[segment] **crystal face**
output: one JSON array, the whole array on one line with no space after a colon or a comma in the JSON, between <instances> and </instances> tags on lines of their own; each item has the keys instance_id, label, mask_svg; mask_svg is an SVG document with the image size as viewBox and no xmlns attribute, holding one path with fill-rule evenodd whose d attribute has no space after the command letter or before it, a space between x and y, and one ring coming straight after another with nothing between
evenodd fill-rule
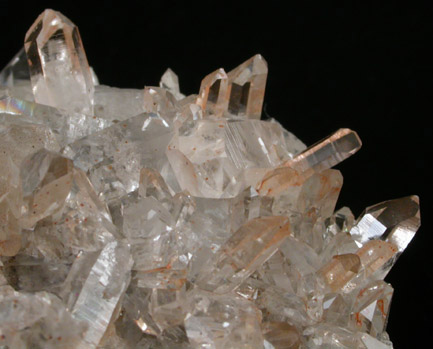
<instances>
[{"instance_id":1,"label":"crystal face","mask_svg":"<svg viewBox=\"0 0 433 349\"><path fill-rule=\"evenodd\" d=\"M123 89L101 85L87 62L77 27L60 13L46 9L29 29L22 49L0 73L0 301L0 347L11 348L36 347L57 348L393 348L386 331L393 289L384 278L420 227L419 198L414 195L371 205L356 219L348 207L335 210L343 182L342 173L331 168L355 153L362 147L355 131L342 128L309 148L274 120L260 120L268 71L264 57L256 55L230 71L220 68L204 77L196 95L181 94L178 76L168 68L159 85L136 89Z\"/></svg>"}]
</instances>

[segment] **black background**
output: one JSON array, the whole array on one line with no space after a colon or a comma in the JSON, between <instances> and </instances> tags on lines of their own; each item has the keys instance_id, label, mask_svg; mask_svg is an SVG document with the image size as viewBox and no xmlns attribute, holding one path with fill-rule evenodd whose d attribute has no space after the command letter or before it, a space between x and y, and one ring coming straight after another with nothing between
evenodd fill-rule
<instances>
[{"instance_id":1,"label":"black background","mask_svg":"<svg viewBox=\"0 0 433 349\"><path fill-rule=\"evenodd\" d=\"M21 47L26 31L43 9L49 7L61 11L79 27L88 58L103 85L140 88L146 85L157 85L160 77L168 66L178 74L182 92L186 94L197 93L202 77L220 67L230 70L256 53L261 53L268 62L269 70L264 112L278 120L309 146L341 127L347 127L357 131L363 142L363 148L355 155L338 166L346 179L337 207L349 206L357 217L366 206L386 200L413 194L420 196L423 225L386 279L395 289L388 327L388 331L396 348L430 347L433 330L433 290L431 213L431 191L427 181L431 179L431 169L426 167L432 158L432 75L433 5L408 1L404 6L363 2L338 4L306 1L284 7L283 2L269 1L244 3L235 0L230 3L216 2L187 3L166 1L120 2L42 2L35 4L0 2L0 66L4 66Z\"/></svg>"}]
</instances>

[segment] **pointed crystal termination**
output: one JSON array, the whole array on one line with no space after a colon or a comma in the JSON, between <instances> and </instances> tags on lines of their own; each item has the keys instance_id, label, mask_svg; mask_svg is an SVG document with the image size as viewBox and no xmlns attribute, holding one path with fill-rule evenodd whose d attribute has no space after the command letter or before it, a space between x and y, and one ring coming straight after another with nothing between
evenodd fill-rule
<instances>
[{"instance_id":1,"label":"pointed crystal termination","mask_svg":"<svg viewBox=\"0 0 433 349\"><path fill-rule=\"evenodd\" d=\"M398 248L392 243L379 240L373 240L367 242L363 247L356 252L360 259L364 273L364 278L379 279L383 279L387 274L394 264L398 255Z\"/></svg>"},{"instance_id":2,"label":"pointed crystal termination","mask_svg":"<svg viewBox=\"0 0 433 349\"><path fill-rule=\"evenodd\" d=\"M196 283L200 288L217 293L226 293L232 291L237 287L275 253L282 242L291 232L288 218L281 216L271 216L253 219L245 223L239 230L235 232L216 254L214 259L203 268L197 279Z\"/></svg>"},{"instance_id":3,"label":"pointed crystal termination","mask_svg":"<svg viewBox=\"0 0 433 349\"><path fill-rule=\"evenodd\" d=\"M361 147L362 143L357 133L349 129L340 129L323 140L311 146L304 151L285 163L280 167L266 173L256 189L262 195L275 196L279 194L289 187L300 185L313 174L330 168L343 161L358 151Z\"/></svg>"},{"instance_id":4,"label":"pointed crystal termination","mask_svg":"<svg viewBox=\"0 0 433 349\"><path fill-rule=\"evenodd\" d=\"M165 89L169 91L178 100L183 99L185 96L180 92L179 81L178 77L169 67L162 76L159 85L160 87Z\"/></svg>"},{"instance_id":5,"label":"pointed crystal termination","mask_svg":"<svg viewBox=\"0 0 433 349\"><path fill-rule=\"evenodd\" d=\"M228 89L229 102L228 103L228 110L229 114L241 117L256 119L260 119L261 116L268 70L267 64L264 58L259 54L257 54L228 73L229 84Z\"/></svg>"},{"instance_id":6,"label":"pointed crystal termination","mask_svg":"<svg viewBox=\"0 0 433 349\"><path fill-rule=\"evenodd\" d=\"M82 320L88 324L89 328L84 337L85 342L92 346L97 346L106 331L119 300L126 290L130 280L130 272L133 262L130 254L129 245L122 241L115 241L106 245L97 257L90 271L82 266L78 257L75 262L65 283L65 288L63 294L70 295L67 304L73 315L77 320ZM82 273L88 272L87 277ZM76 299L70 298L78 295Z\"/></svg>"},{"instance_id":7,"label":"pointed crystal termination","mask_svg":"<svg viewBox=\"0 0 433 349\"><path fill-rule=\"evenodd\" d=\"M368 240L377 239L383 240L394 244L401 253L404 250L412 239L420 226L420 219L419 200L418 196L409 196L398 199L386 201L366 208L357 221L355 226L351 229L350 233L354 239L364 245Z\"/></svg>"},{"instance_id":8,"label":"pointed crystal termination","mask_svg":"<svg viewBox=\"0 0 433 349\"><path fill-rule=\"evenodd\" d=\"M318 275L323 277L327 285L332 292L337 292L343 287L352 279L357 275L361 268L361 260L359 256L355 254L334 255L333 259L318 271Z\"/></svg>"},{"instance_id":9,"label":"pointed crystal termination","mask_svg":"<svg viewBox=\"0 0 433 349\"><path fill-rule=\"evenodd\" d=\"M223 69L221 68L208 75L202 80L199 95L198 95L196 104L198 104L207 114L211 114L219 116L227 109L228 103L227 95L228 83L228 79L227 75Z\"/></svg>"},{"instance_id":10,"label":"pointed crystal termination","mask_svg":"<svg viewBox=\"0 0 433 349\"><path fill-rule=\"evenodd\" d=\"M325 284L326 288L332 292L340 292L347 293L359 286L366 280L382 280L387 274L396 260L398 251L396 246L391 243L379 240L373 240L368 242L355 253L351 253L340 255L336 255L316 273L322 279Z\"/></svg>"},{"instance_id":11,"label":"pointed crystal termination","mask_svg":"<svg viewBox=\"0 0 433 349\"><path fill-rule=\"evenodd\" d=\"M262 113L263 100L265 95L266 80L268 76L268 65L265 60L261 55L257 54L231 71L227 75L229 80L228 91L228 113L242 118L259 119Z\"/></svg>"},{"instance_id":12,"label":"pointed crystal termination","mask_svg":"<svg viewBox=\"0 0 433 349\"><path fill-rule=\"evenodd\" d=\"M74 112L80 112L91 115L93 109L92 105L93 101L94 86L92 77L78 29L70 20L58 12L48 9L38 17L27 33L25 39L25 44L34 96L36 102L44 104Z\"/></svg>"},{"instance_id":13,"label":"pointed crystal termination","mask_svg":"<svg viewBox=\"0 0 433 349\"><path fill-rule=\"evenodd\" d=\"M393 290L392 286L381 280L369 283L366 287L362 288L356 296L350 318L350 322L349 326L354 330L365 332L375 337L379 336L384 332L386 328Z\"/></svg>"},{"instance_id":14,"label":"pointed crystal termination","mask_svg":"<svg viewBox=\"0 0 433 349\"><path fill-rule=\"evenodd\" d=\"M0 85L5 86L12 87L21 81L22 82L30 79L29 71L26 54L24 48L22 48L3 69L0 73Z\"/></svg>"}]
</instances>

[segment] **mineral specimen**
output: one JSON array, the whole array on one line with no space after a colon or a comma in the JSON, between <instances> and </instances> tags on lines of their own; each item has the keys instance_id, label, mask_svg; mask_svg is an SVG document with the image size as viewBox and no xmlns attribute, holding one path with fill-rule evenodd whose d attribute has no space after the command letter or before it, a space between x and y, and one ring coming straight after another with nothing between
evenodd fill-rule
<instances>
[{"instance_id":1,"label":"mineral specimen","mask_svg":"<svg viewBox=\"0 0 433 349\"><path fill-rule=\"evenodd\" d=\"M386 328L393 288L383 280L420 225L419 200L414 196L383 202L367 208L356 221L348 207L334 211L343 181L341 173L331 168L359 150L362 142L354 131L343 128L309 148L274 120L260 120L268 68L263 56L256 55L227 73L221 68L203 78L198 94L186 96L180 92L177 74L168 68L157 87L149 86L139 90L101 86L88 63L77 27L61 13L46 9L29 29L22 49L0 73L0 329L0 347L93 348L392 348Z\"/></svg>"}]
</instances>

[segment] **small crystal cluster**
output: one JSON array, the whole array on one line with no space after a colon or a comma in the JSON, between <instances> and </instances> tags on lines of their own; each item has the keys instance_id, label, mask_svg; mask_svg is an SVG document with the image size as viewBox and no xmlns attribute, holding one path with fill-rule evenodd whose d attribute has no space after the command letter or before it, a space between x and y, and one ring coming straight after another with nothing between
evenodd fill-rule
<instances>
[{"instance_id":1,"label":"small crystal cluster","mask_svg":"<svg viewBox=\"0 0 433 349\"><path fill-rule=\"evenodd\" d=\"M334 211L343 180L340 171L331 168L356 152L362 144L356 133L343 128L309 148L274 120L260 120L267 75L267 64L259 54L227 73L221 68L203 78L198 95L185 96L179 91L178 78L169 68L162 77L159 87L145 87L143 91L102 86L89 66L77 27L60 13L48 9L39 16L26 35L24 47L0 73L0 347L17 348L392 348L385 331L393 288L383 280L420 225L419 202L416 195L384 202L367 208L356 221L348 207Z\"/></svg>"}]
</instances>

